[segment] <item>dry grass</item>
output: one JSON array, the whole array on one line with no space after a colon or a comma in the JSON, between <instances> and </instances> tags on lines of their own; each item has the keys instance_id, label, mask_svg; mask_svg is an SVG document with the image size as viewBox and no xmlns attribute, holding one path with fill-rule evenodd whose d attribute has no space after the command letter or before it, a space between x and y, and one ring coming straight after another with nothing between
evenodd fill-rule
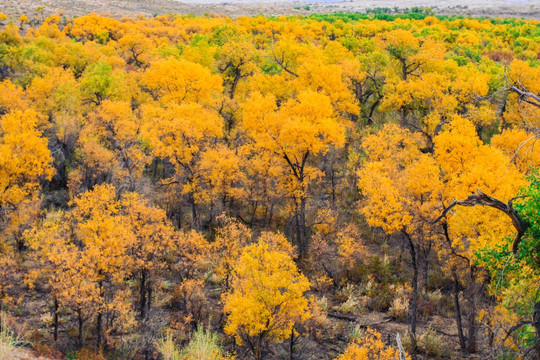
<instances>
[{"instance_id":1,"label":"dry grass","mask_svg":"<svg viewBox=\"0 0 540 360\"><path fill-rule=\"evenodd\" d=\"M0 313L0 360L11 360L16 359L20 356L21 350L20 348L28 343L20 338L19 338L17 334L8 328L7 323L7 315L4 313Z\"/></svg>"},{"instance_id":2,"label":"dry grass","mask_svg":"<svg viewBox=\"0 0 540 360\"><path fill-rule=\"evenodd\" d=\"M210 330L206 330L201 326L199 326L187 346L181 350L177 347L170 332L169 332L165 338L158 342L157 346L158 350L165 360L210 360L223 359L224 357L220 345L220 340L218 335Z\"/></svg>"}]
</instances>

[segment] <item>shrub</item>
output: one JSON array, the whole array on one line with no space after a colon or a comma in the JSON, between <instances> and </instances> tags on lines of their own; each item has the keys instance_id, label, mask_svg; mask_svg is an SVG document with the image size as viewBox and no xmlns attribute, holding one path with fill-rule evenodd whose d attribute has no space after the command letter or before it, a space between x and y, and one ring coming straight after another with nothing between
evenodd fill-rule
<instances>
[{"instance_id":1,"label":"shrub","mask_svg":"<svg viewBox=\"0 0 540 360\"><path fill-rule=\"evenodd\" d=\"M175 286L173 293L172 304L174 306L184 310L188 314L192 316L194 321L199 322L203 320L206 316L207 308L207 300L204 288L204 281L200 279L186 279L180 284Z\"/></svg>"},{"instance_id":2,"label":"shrub","mask_svg":"<svg viewBox=\"0 0 540 360\"><path fill-rule=\"evenodd\" d=\"M412 290L410 286L404 285L397 285L395 292L395 296L389 309L389 315L395 319L402 322L406 321L408 313L409 307L409 299L411 295Z\"/></svg>"},{"instance_id":3,"label":"shrub","mask_svg":"<svg viewBox=\"0 0 540 360\"><path fill-rule=\"evenodd\" d=\"M100 350L98 353L94 348L86 347L83 348L76 352L76 359L95 360L106 360L106 359Z\"/></svg>"},{"instance_id":4,"label":"shrub","mask_svg":"<svg viewBox=\"0 0 540 360\"><path fill-rule=\"evenodd\" d=\"M223 352L220 347L220 340L217 334L207 329L205 330L202 326L198 326L197 330L188 344L181 352L181 360L214 360L223 358Z\"/></svg>"},{"instance_id":5,"label":"shrub","mask_svg":"<svg viewBox=\"0 0 540 360\"><path fill-rule=\"evenodd\" d=\"M389 313L391 317L401 322L405 322L407 317L409 306L409 300L407 297L401 296L402 297L397 297L393 299L392 305L389 310Z\"/></svg>"},{"instance_id":6,"label":"shrub","mask_svg":"<svg viewBox=\"0 0 540 360\"><path fill-rule=\"evenodd\" d=\"M419 337L418 341L419 349L431 358L438 358L436 359L447 357L451 354L445 342L440 335L437 335L435 331L430 327Z\"/></svg>"},{"instance_id":7,"label":"shrub","mask_svg":"<svg viewBox=\"0 0 540 360\"><path fill-rule=\"evenodd\" d=\"M337 298L343 301L340 305L332 307L334 310L339 312L343 314L350 314L357 315L361 314L365 312L365 305L366 301L364 301L357 288L350 284L342 288L337 294Z\"/></svg>"},{"instance_id":8,"label":"shrub","mask_svg":"<svg viewBox=\"0 0 540 360\"><path fill-rule=\"evenodd\" d=\"M394 296L391 286L387 285L379 284L376 288L377 290L372 292L369 294L370 298L370 308L376 311L385 311L389 309L393 302Z\"/></svg>"},{"instance_id":9,"label":"shrub","mask_svg":"<svg viewBox=\"0 0 540 360\"><path fill-rule=\"evenodd\" d=\"M13 331L8 328L7 323L7 315L3 312L0 316L0 322L1 326L0 331L0 359L11 359L15 358L15 353L17 352L17 348L24 346L26 342L19 338Z\"/></svg>"},{"instance_id":10,"label":"shrub","mask_svg":"<svg viewBox=\"0 0 540 360\"><path fill-rule=\"evenodd\" d=\"M163 357L164 360L181 360L180 352L176 346L172 336L172 334L169 330L165 338L161 339L156 343L156 347L158 351Z\"/></svg>"},{"instance_id":11,"label":"shrub","mask_svg":"<svg viewBox=\"0 0 540 360\"><path fill-rule=\"evenodd\" d=\"M381 334L375 330L368 328L363 335L357 338L350 343L344 353L335 360L388 360L399 359L399 350L395 347L383 343ZM406 354L406 358L409 359L409 358Z\"/></svg>"},{"instance_id":12,"label":"shrub","mask_svg":"<svg viewBox=\"0 0 540 360\"><path fill-rule=\"evenodd\" d=\"M232 355L225 355L220 346L220 340L219 335L206 328L205 330L203 326L198 326L196 330L188 344L184 349L180 350L175 343L171 331L169 331L165 337L157 342L156 346L159 353L160 353L164 360L218 360L233 359Z\"/></svg>"},{"instance_id":13,"label":"shrub","mask_svg":"<svg viewBox=\"0 0 540 360\"><path fill-rule=\"evenodd\" d=\"M448 303L450 300L450 305L453 305L452 297L444 297L440 290L434 290L436 291L422 293L422 296L420 296L418 309L421 317L426 320L431 316L435 314L443 315L448 315Z\"/></svg>"},{"instance_id":14,"label":"shrub","mask_svg":"<svg viewBox=\"0 0 540 360\"><path fill-rule=\"evenodd\" d=\"M318 298L311 296L309 300L309 308L310 316L305 325L308 332L312 335L314 339L319 339L322 337L326 337L331 336L332 330L332 326L335 325L335 322L330 321L327 315L329 307L328 299L326 297Z\"/></svg>"}]
</instances>

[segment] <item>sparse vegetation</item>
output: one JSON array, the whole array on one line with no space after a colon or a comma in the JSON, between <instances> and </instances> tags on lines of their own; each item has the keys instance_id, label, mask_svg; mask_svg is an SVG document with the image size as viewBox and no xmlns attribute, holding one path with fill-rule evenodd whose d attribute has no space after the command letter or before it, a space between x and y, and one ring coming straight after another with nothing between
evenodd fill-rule
<instances>
[{"instance_id":1,"label":"sparse vegetation","mask_svg":"<svg viewBox=\"0 0 540 360\"><path fill-rule=\"evenodd\" d=\"M29 344L28 342L22 339L13 331L8 327L7 316L6 312L0 312L0 360L6 360L13 359L20 354L21 348Z\"/></svg>"}]
</instances>

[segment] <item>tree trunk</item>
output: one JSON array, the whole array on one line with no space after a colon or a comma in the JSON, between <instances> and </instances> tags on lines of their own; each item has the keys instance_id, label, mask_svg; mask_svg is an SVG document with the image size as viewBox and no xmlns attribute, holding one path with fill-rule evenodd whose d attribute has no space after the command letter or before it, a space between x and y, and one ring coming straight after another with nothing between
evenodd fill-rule
<instances>
[{"instance_id":1,"label":"tree trunk","mask_svg":"<svg viewBox=\"0 0 540 360\"><path fill-rule=\"evenodd\" d=\"M428 245L428 246L422 249L423 255L423 277L424 289L428 290L429 284L429 256L431 252L431 249L432 245L430 241Z\"/></svg>"},{"instance_id":2,"label":"tree trunk","mask_svg":"<svg viewBox=\"0 0 540 360\"><path fill-rule=\"evenodd\" d=\"M56 295L54 298L54 334L53 334L55 343L58 339L58 310L59 306L58 301Z\"/></svg>"},{"instance_id":3,"label":"tree trunk","mask_svg":"<svg viewBox=\"0 0 540 360\"><path fill-rule=\"evenodd\" d=\"M410 251L411 258L411 262L413 269L412 288L413 286L412 302L410 312L410 328L411 332L412 354L413 359L415 359L416 349L416 338L417 318L418 296L418 282L419 274L417 260L417 254L415 246L410 236L405 232L403 232L408 242Z\"/></svg>"},{"instance_id":4,"label":"tree trunk","mask_svg":"<svg viewBox=\"0 0 540 360\"><path fill-rule=\"evenodd\" d=\"M100 348L102 339L101 338L102 319L102 313L101 310L98 314L97 318L96 331L97 335L97 339L96 342L98 348L99 346Z\"/></svg>"},{"instance_id":5,"label":"tree trunk","mask_svg":"<svg viewBox=\"0 0 540 360\"><path fill-rule=\"evenodd\" d=\"M235 71L235 76L232 83L231 88L230 96L229 96L231 100L234 98L237 85L241 77L241 73L239 69L237 68ZM232 120L231 123L229 125L229 132L232 128Z\"/></svg>"},{"instance_id":6,"label":"tree trunk","mask_svg":"<svg viewBox=\"0 0 540 360\"><path fill-rule=\"evenodd\" d=\"M306 199L305 195L301 198L300 211L301 235L302 243L302 250L301 255L305 254L305 253L307 249L307 241L306 220Z\"/></svg>"},{"instance_id":7,"label":"tree trunk","mask_svg":"<svg viewBox=\"0 0 540 360\"><path fill-rule=\"evenodd\" d=\"M83 323L82 310L80 309L77 310L78 316L78 338L79 348L82 348L83 346Z\"/></svg>"},{"instance_id":8,"label":"tree trunk","mask_svg":"<svg viewBox=\"0 0 540 360\"><path fill-rule=\"evenodd\" d=\"M254 344L250 344L251 350L253 354L255 360L260 360L261 358L261 353L260 348L259 346Z\"/></svg>"},{"instance_id":9,"label":"tree trunk","mask_svg":"<svg viewBox=\"0 0 540 360\"><path fill-rule=\"evenodd\" d=\"M199 230L197 212L196 205L193 193L191 193L189 199L189 200L191 207L193 223L193 227L195 230Z\"/></svg>"},{"instance_id":10,"label":"tree trunk","mask_svg":"<svg viewBox=\"0 0 540 360\"><path fill-rule=\"evenodd\" d=\"M475 353L477 349L477 325L476 321L477 307L476 301L478 288L476 280L476 270L475 266L470 266L469 303L468 331L468 342L467 351L470 353Z\"/></svg>"},{"instance_id":11,"label":"tree trunk","mask_svg":"<svg viewBox=\"0 0 540 360\"><path fill-rule=\"evenodd\" d=\"M96 331L97 339L96 338L97 347L100 347L102 339L101 334L103 318L102 309L100 308L98 312L96 327ZM99 281L99 287L100 295L103 301L103 281Z\"/></svg>"},{"instance_id":12,"label":"tree trunk","mask_svg":"<svg viewBox=\"0 0 540 360\"><path fill-rule=\"evenodd\" d=\"M146 298L147 289L146 288L146 281L147 283L146 276L146 271L144 268L141 273L140 286L140 316L141 320L145 320L145 316Z\"/></svg>"},{"instance_id":13,"label":"tree trunk","mask_svg":"<svg viewBox=\"0 0 540 360\"><path fill-rule=\"evenodd\" d=\"M252 201L252 210L249 223L249 227L252 228L255 220L256 212L256 211L258 207L258 201Z\"/></svg>"},{"instance_id":14,"label":"tree trunk","mask_svg":"<svg viewBox=\"0 0 540 360\"><path fill-rule=\"evenodd\" d=\"M463 327L461 313L461 309L459 299L459 294L458 281L456 276L454 274L453 279L453 291L455 307L456 323L457 325L459 341L461 349L464 350L466 349L465 338L463 332Z\"/></svg>"},{"instance_id":15,"label":"tree trunk","mask_svg":"<svg viewBox=\"0 0 540 360\"><path fill-rule=\"evenodd\" d=\"M407 122L407 111L405 107L403 105L400 109L400 121L402 126L405 127Z\"/></svg>"},{"instance_id":16,"label":"tree trunk","mask_svg":"<svg viewBox=\"0 0 540 360\"><path fill-rule=\"evenodd\" d=\"M267 207L266 206L264 227L267 227L272 221L274 211L274 201L272 198L270 201L270 208Z\"/></svg>"},{"instance_id":17,"label":"tree trunk","mask_svg":"<svg viewBox=\"0 0 540 360\"><path fill-rule=\"evenodd\" d=\"M295 199L296 206L295 210L295 214L296 236L296 240L298 247L300 258L303 257L307 249L307 244L306 237L307 239L306 222L306 199L304 195L300 198Z\"/></svg>"},{"instance_id":18,"label":"tree trunk","mask_svg":"<svg viewBox=\"0 0 540 360\"><path fill-rule=\"evenodd\" d=\"M399 60L401 64L402 75L402 79L406 81L408 76L408 71L406 61L406 59L402 57L399 57Z\"/></svg>"},{"instance_id":19,"label":"tree trunk","mask_svg":"<svg viewBox=\"0 0 540 360\"><path fill-rule=\"evenodd\" d=\"M296 240L299 251L301 257L304 251L302 244L301 233L300 209L298 199L295 200L296 204L295 214L296 236Z\"/></svg>"},{"instance_id":20,"label":"tree trunk","mask_svg":"<svg viewBox=\"0 0 540 360\"><path fill-rule=\"evenodd\" d=\"M291 331L290 342L289 360L294 360L294 327Z\"/></svg>"},{"instance_id":21,"label":"tree trunk","mask_svg":"<svg viewBox=\"0 0 540 360\"><path fill-rule=\"evenodd\" d=\"M425 288L426 292L429 287L429 262L428 257L426 257L424 258L423 271L423 280L424 290Z\"/></svg>"},{"instance_id":22,"label":"tree trunk","mask_svg":"<svg viewBox=\"0 0 540 360\"><path fill-rule=\"evenodd\" d=\"M147 319L150 317L150 314L152 302L152 286L151 282L147 280Z\"/></svg>"},{"instance_id":23,"label":"tree trunk","mask_svg":"<svg viewBox=\"0 0 540 360\"><path fill-rule=\"evenodd\" d=\"M336 200L336 189L335 172L334 167L332 164L330 172L331 174L331 182L332 200L332 206L335 206Z\"/></svg>"}]
</instances>

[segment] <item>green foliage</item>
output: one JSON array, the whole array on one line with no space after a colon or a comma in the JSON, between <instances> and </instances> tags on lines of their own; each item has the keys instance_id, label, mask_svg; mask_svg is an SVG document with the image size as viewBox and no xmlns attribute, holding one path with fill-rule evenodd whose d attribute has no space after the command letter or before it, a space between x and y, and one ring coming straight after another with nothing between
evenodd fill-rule
<instances>
[{"instance_id":1,"label":"green foliage","mask_svg":"<svg viewBox=\"0 0 540 360\"><path fill-rule=\"evenodd\" d=\"M121 84L122 80L119 74L114 72L111 66L105 62L100 62L86 69L81 79L81 87L83 92L87 97L88 100L94 102L98 105L105 100L119 95L119 85Z\"/></svg>"},{"instance_id":2,"label":"green foliage","mask_svg":"<svg viewBox=\"0 0 540 360\"><path fill-rule=\"evenodd\" d=\"M164 360L212 360L225 359L225 355L220 346L220 338L216 333L199 325L193 334L191 339L187 345L182 349L179 349L174 340L171 331L167 331L166 337L157 341L156 346Z\"/></svg>"},{"instance_id":3,"label":"green foliage","mask_svg":"<svg viewBox=\"0 0 540 360\"><path fill-rule=\"evenodd\" d=\"M193 336L188 344L181 352L181 358L184 360L214 360L219 359L224 356L220 346L220 336L208 329L204 329L203 325L199 325Z\"/></svg>"},{"instance_id":4,"label":"green foliage","mask_svg":"<svg viewBox=\"0 0 540 360\"><path fill-rule=\"evenodd\" d=\"M527 246L521 246L525 250L534 251L535 256L540 253L540 169L534 169L526 179L531 182L529 186L521 190L521 195L525 197L518 201L516 201L515 208L528 227L525 236L525 240L528 241Z\"/></svg>"}]
</instances>

